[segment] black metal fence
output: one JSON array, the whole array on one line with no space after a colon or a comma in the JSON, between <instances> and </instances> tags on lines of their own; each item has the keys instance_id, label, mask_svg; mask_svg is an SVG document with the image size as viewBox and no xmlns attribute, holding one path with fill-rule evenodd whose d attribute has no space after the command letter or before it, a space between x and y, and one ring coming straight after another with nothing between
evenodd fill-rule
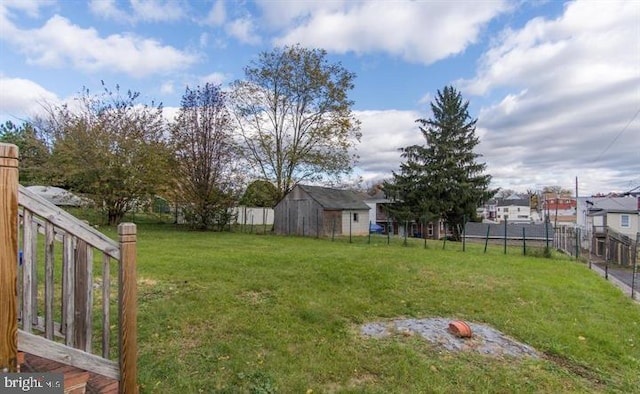
<instances>
[{"instance_id":1,"label":"black metal fence","mask_svg":"<svg viewBox=\"0 0 640 394\"><path fill-rule=\"evenodd\" d=\"M463 236L465 241L476 242L484 242L486 251L488 245L502 245L506 254L507 246L521 246L524 254L532 248L549 250L548 249L553 247L555 231L549 223L531 224L533 223L510 223L506 221L502 223L484 223L470 222L466 223L465 230Z\"/></svg>"},{"instance_id":2,"label":"black metal fence","mask_svg":"<svg viewBox=\"0 0 640 394\"><path fill-rule=\"evenodd\" d=\"M556 249L576 258L584 258L588 263L590 268L596 269L601 272L606 279L621 282L631 293L631 297L637 299L640 291L640 274L638 268L640 249L640 233L636 234L635 238L622 234L606 226L595 226L589 229L584 229L567 226L557 228L554 237L554 245Z\"/></svg>"}]
</instances>

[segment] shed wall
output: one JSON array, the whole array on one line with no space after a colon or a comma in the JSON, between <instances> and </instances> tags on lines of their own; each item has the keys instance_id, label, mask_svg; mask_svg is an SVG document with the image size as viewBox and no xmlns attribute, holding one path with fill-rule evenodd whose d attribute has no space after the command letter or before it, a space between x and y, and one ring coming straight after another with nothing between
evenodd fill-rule
<instances>
[{"instance_id":1,"label":"shed wall","mask_svg":"<svg viewBox=\"0 0 640 394\"><path fill-rule=\"evenodd\" d=\"M291 235L310 236L314 237L318 236L318 232L322 233L324 227L323 218L323 208L301 190L296 190L296 192L288 195L274 208L274 233L281 235Z\"/></svg>"},{"instance_id":2,"label":"shed wall","mask_svg":"<svg viewBox=\"0 0 640 394\"><path fill-rule=\"evenodd\" d=\"M343 235L348 235L350 234L355 236L362 235L367 235L369 232L369 210L346 210L342 212L341 218L342 223Z\"/></svg>"}]
</instances>

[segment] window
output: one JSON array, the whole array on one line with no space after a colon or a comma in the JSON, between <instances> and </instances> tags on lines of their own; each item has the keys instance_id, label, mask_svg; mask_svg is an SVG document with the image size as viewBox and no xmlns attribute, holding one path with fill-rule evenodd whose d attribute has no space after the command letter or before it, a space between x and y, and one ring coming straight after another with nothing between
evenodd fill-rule
<instances>
[{"instance_id":1,"label":"window","mask_svg":"<svg viewBox=\"0 0 640 394\"><path fill-rule=\"evenodd\" d=\"M508 213L509 212L509 208L508 207L504 207L506 208L503 208L503 212Z\"/></svg>"},{"instance_id":2,"label":"window","mask_svg":"<svg viewBox=\"0 0 640 394\"><path fill-rule=\"evenodd\" d=\"M630 216L628 215L624 215L623 213L620 218L620 224L621 228L630 228Z\"/></svg>"},{"instance_id":3,"label":"window","mask_svg":"<svg viewBox=\"0 0 640 394\"><path fill-rule=\"evenodd\" d=\"M353 213L353 222L358 222L359 216L359 214L357 213Z\"/></svg>"}]
</instances>

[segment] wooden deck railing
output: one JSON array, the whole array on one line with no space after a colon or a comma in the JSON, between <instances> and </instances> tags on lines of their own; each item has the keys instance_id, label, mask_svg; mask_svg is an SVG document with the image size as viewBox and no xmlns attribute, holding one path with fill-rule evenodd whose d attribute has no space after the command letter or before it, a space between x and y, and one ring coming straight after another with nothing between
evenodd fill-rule
<instances>
[{"instance_id":1,"label":"wooden deck railing","mask_svg":"<svg viewBox=\"0 0 640 394\"><path fill-rule=\"evenodd\" d=\"M14 145L0 144L0 371L16 372L17 366L17 291L18 232L17 228L18 208L18 148Z\"/></svg>"},{"instance_id":2,"label":"wooden deck railing","mask_svg":"<svg viewBox=\"0 0 640 394\"><path fill-rule=\"evenodd\" d=\"M19 185L17 179L17 148L0 143L0 258L0 336L0 368L14 371L16 349L103 375L120 381L120 392L137 393L136 292L136 226L128 222L118 225L119 243L115 242L92 227ZM112 334L117 327L117 346L112 345ZM117 320L112 312L117 307Z\"/></svg>"}]
</instances>

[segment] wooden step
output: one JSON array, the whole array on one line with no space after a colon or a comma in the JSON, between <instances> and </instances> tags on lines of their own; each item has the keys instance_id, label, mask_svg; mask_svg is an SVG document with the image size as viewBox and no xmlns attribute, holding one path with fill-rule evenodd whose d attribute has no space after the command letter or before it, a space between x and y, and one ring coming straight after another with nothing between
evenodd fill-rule
<instances>
[{"instance_id":1,"label":"wooden step","mask_svg":"<svg viewBox=\"0 0 640 394\"><path fill-rule=\"evenodd\" d=\"M85 394L86 390L87 383L89 378L89 374L87 371L77 370L66 372L64 374L64 394Z\"/></svg>"},{"instance_id":2,"label":"wooden step","mask_svg":"<svg viewBox=\"0 0 640 394\"><path fill-rule=\"evenodd\" d=\"M17 355L17 372L21 372L21 366L24 364L25 360L25 356L24 352L18 352Z\"/></svg>"},{"instance_id":3,"label":"wooden step","mask_svg":"<svg viewBox=\"0 0 640 394\"><path fill-rule=\"evenodd\" d=\"M86 393L91 394L113 394L118 393L119 384L117 380L111 379L97 374L93 374L83 370L70 366L36 356L27 353L23 355L22 372L33 372L64 373L64 394L82 394Z\"/></svg>"},{"instance_id":4,"label":"wooden step","mask_svg":"<svg viewBox=\"0 0 640 394\"><path fill-rule=\"evenodd\" d=\"M37 360L32 356L29 361L30 361L29 365L25 365L25 359L26 357L24 352L17 352L17 372L35 372L33 364L35 364L39 367L37 372L58 373L64 373L64 394L85 394L88 380L90 376L88 372L72 367L63 365L59 363L49 362L43 359Z\"/></svg>"}]
</instances>

